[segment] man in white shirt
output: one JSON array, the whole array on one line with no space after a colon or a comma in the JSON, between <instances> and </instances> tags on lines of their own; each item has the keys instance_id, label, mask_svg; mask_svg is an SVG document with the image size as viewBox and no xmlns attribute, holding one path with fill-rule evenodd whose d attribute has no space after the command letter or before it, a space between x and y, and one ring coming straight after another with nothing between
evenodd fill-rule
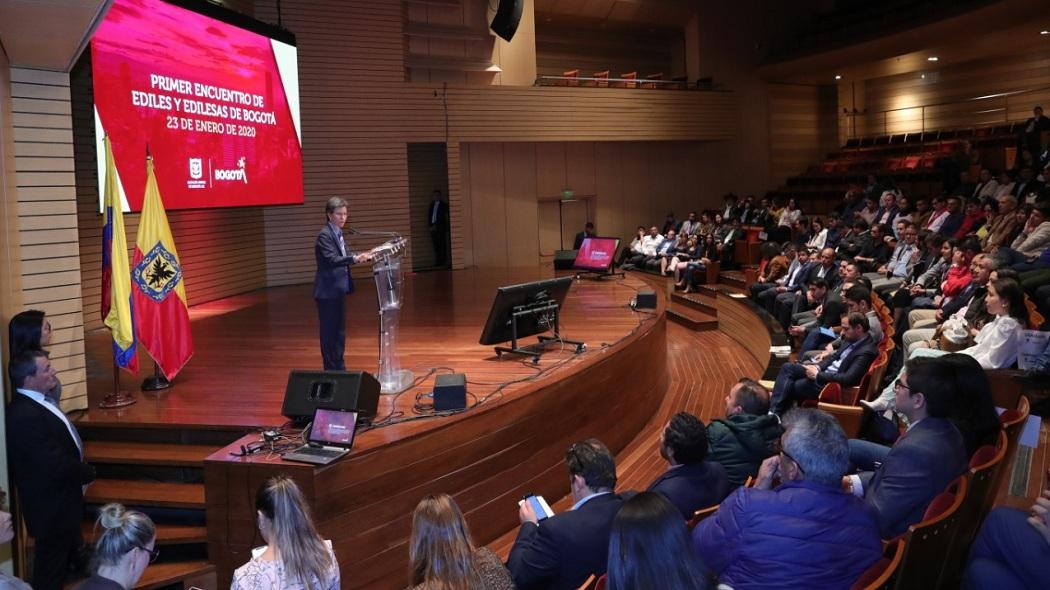
<instances>
[{"instance_id":1,"label":"man in white shirt","mask_svg":"<svg viewBox=\"0 0 1050 590\"><path fill-rule=\"evenodd\" d=\"M664 241L664 237L659 232L659 228L652 226L649 230L649 234L642 239L642 253L647 257L651 257L656 256L656 251L660 244Z\"/></svg>"},{"instance_id":2,"label":"man in white shirt","mask_svg":"<svg viewBox=\"0 0 1050 590\"><path fill-rule=\"evenodd\" d=\"M46 400L43 393L55 386L55 373L45 352L36 350L22 352L10 360L8 371L17 393L13 394L6 413L8 454L12 480L19 491L22 511L29 533L35 540L34 568L31 583L36 590L61 590L68 571L82 544L80 523L83 516L83 486L94 479L93 469L83 461L83 445L75 428L61 410Z\"/></svg>"},{"instance_id":3,"label":"man in white shirt","mask_svg":"<svg viewBox=\"0 0 1050 590\"><path fill-rule=\"evenodd\" d=\"M981 168L979 175L979 182L975 188L972 196L983 199L989 197L994 197L1000 184L992 176L990 170L986 168Z\"/></svg>"}]
</instances>

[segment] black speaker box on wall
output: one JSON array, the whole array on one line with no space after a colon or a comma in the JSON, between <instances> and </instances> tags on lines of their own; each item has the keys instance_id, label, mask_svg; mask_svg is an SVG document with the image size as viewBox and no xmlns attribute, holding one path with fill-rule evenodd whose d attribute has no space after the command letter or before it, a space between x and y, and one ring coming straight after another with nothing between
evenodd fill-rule
<instances>
[{"instance_id":1,"label":"black speaker box on wall","mask_svg":"<svg viewBox=\"0 0 1050 590\"><path fill-rule=\"evenodd\" d=\"M578 250L556 250L554 256L553 262L555 270L569 270L573 269Z\"/></svg>"},{"instance_id":2,"label":"black speaker box on wall","mask_svg":"<svg viewBox=\"0 0 1050 590\"><path fill-rule=\"evenodd\" d=\"M524 0L499 0L499 4L490 26L491 30L500 37L509 42L513 37L518 27L522 15Z\"/></svg>"},{"instance_id":3,"label":"black speaker box on wall","mask_svg":"<svg viewBox=\"0 0 1050 590\"><path fill-rule=\"evenodd\" d=\"M295 421L311 420L317 407L358 411L358 422L371 422L376 416L380 391L380 383L371 374L361 371L326 371L292 370L289 375L281 414Z\"/></svg>"}]
</instances>

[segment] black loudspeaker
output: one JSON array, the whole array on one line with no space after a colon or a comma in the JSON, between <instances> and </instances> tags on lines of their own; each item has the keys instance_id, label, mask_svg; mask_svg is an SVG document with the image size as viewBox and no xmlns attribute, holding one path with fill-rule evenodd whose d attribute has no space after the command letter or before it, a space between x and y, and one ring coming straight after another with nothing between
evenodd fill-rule
<instances>
[{"instance_id":1,"label":"black loudspeaker","mask_svg":"<svg viewBox=\"0 0 1050 590\"><path fill-rule=\"evenodd\" d=\"M281 413L294 421L311 420L317 407L358 411L358 422L369 423L376 417L381 384L371 374L361 371L326 371L292 370L289 376Z\"/></svg>"},{"instance_id":2,"label":"black loudspeaker","mask_svg":"<svg viewBox=\"0 0 1050 590\"><path fill-rule=\"evenodd\" d=\"M513 37L518 27L522 15L524 0L499 0L499 4L490 26L491 30L500 37L509 42Z\"/></svg>"},{"instance_id":3,"label":"black loudspeaker","mask_svg":"<svg viewBox=\"0 0 1050 590\"><path fill-rule=\"evenodd\" d=\"M578 250L556 250L553 261L555 270L570 270L573 268L576 257L578 253Z\"/></svg>"},{"instance_id":4,"label":"black loudspeaker","mask_svg":"<svg viewBox=\"0 0 1050 590\"><path fill-rule=\"evenodd\" d=\"M465 375L461 373L443 374L438 376L436 380L433 392L434 411L438 411L461 410L466 408L466 382Z\"/></svg>"},{"instance_id":5,"label":"black loudspeaker","mask_svg":"<svg viewBox=\"0 0 1050 590\"><path fill-rule=\"evenodd\" d=\"M657 301L655 291L651 289L639 289L634 300L632 302L632 308L637 309L655 309Z\"/></svg>"}]
</instances>

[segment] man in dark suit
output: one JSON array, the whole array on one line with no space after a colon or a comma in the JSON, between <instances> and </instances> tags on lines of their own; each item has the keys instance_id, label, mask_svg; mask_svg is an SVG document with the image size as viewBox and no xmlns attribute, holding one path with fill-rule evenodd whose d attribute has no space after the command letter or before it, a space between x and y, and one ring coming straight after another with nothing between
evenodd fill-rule
<instances>
[{"instance_id":1,"label":"man in dark suit","mask_svg":"<svg viewBox=\"0 0 1050 590\"><path fill-rule=\"evenodd\" d=\"M326 204L327 222L318 235L315 242L316 269L313 293L319 313L321 351L325 370L345 370L344 354L346 333L345 296L354 290L349 268L352 264L372 260L372 252L357 254L348 251L342 231L348 217L346 201L339 197L331 197Z\"/></svg>"},{"instance_id":2,"label":"man in dark suit","mask_svg":"<svg viewBox=\"0 0 1050 590\"><path fill-rule=\"evenodd\" d=\"M705 460L708 449L707 431L704 425L696 416L683 412L676 413L665 427L660 440L660 454L669 463L670 468L649 486L648 491L662 493L682 514L684 519L690 519L697 510L719 504L730 491L727 473L724 467L718 463Z\"/></svg>"},{"instance_id":3,"label":"man in dark suit","mask_svg":"<svg viewBox=\"0 0 1050 590\"><path fill-rule=\"evenodd\" d=\"M592 574L600 575L606 572L608 547L613 518L624 501L613 492L616 482L615 461L608 449L595 438L572 445L566 455L572 497L575 502L571 510L539 521L530 502L522 502L519 512L521 526L507 563L516 587L520 590L540 589L563 590L575 589Z\"/></svg>"},{"instance_id":4,"label":"man in dark suit","mask_svg":"<svg viewBox=\"0 0 1050 590\"><path fill-rule=\"evenodd\" d=\"M591 222L587 222L585 225L584 231L580 232L575 235L573 249L575 250L579 250L583 243L584 239L594 237L596 236L595 231L595 225Z\"/></svg>"},{"instance_id":5,"label":"man in dark suit","mask_svg":"<svg viewBox=\"0 0 1050 590\"><path fill-rule=\"evenodd\" d=\"M869 334L870 326L868 318L859 312L842 316L842 329L839 336L845 341L841 348L819 363L788 363L782 366L776 379L772 394L772 412L781 416L795 404L805 400L817 398L824 385L831 382L838 382L843 388L858 385L877 355L877 346Z\"/></svg>"},{"instance_id":6,"label":"man in dark suit","mask_svg":"<svg viewBox=\"0 0 1050 590\"><path fill-rule=\"evenodd\" d=\"M16 389L6 411L8 457L13 481L19 492L19 500L29 534L35 541L34 566L31 585L38 590L60 590L82 544L81 523L83 516L83 486L94 480L94 470L83 461L83 446L75 428L60 410L45 399L44 392L50 391L56 384L55 373L45 352L36 349L17 354L11 361L8 368L10 378Z\"/></svg>"},{"instance_id":7,"label":"man in dark suit","mask_svg":"<svg viewBox=\"0 0 1050 590\"><path fill-rule=\"evenodd\" d=\"M909 526L920 521L933 498L944 490L948 484L967 469L968 459L963 437L947 417L956 402L954 367L935 358L919 357L908 361L905 371L895 384L896 410L907 417L910 427L891 448L862 441L850 441L851 462L864 472L846 478L846 487L877 511L881 538L889 539L905 532Z\"/></svg>"},{"instance_id":8,"label":"man in dark suit","mask_svg":"<svg viewBox=\"0 0 1050 590\"><path fill-rule=\"evenodd\" d=\"M1025 124L1021 131L1018 144L1019 149L1027 149L1031 152L1033 156L1038 157L1042 151L1041 138L1041 133L1050 129L1050 119L1045 116L1041 106L1037 106L1033 108L1033 117L1027 119Z\"/></svg>"},{"instance_id":9,"label":"man in dark suit","mask_svg":"<svg viewBox=\"0 0 1050 590\"><path fill-rule=\"evenodd\" d=\"M1034 171L1031 166L1025 166L1020 169L1019 177L1012 190L1011 194L1017 198L1018 202L1023 205L1032 202L1025 199L1029 194L1038 193L1043 189L1044 185L1037 179Z\"/></svg>"},{"instance_id":10,"label":"man in dark suit","mask_svg":"<svg viewBox=\"0 0 1050 590\"><path fill-rule=\"evenodd\" d=\"M450 221L448 204L444 199L442 190L434 189L433 198L428 211L428 224L435 255L435 265L440 268L448 265L449 233Z\"/></svg>"}]
</instances>

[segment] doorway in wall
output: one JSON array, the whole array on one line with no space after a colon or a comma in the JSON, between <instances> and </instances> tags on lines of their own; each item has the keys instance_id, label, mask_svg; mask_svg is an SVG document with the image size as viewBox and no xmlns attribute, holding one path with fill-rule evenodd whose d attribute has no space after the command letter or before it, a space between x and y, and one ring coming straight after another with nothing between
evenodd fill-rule
<instances>
[{"instance_id":1,"label":"doorway in wall","mask_svg":"<svg viewBox=\"0 0 1050 590\"><path fill-rule=\"evenodd\" d=\"M538 217L540 254L541 260L546 261L553 258L556 250L565 250L572 249L576 234L584 230L584 225L589 221L594 221L595 205L594 198L590 196L579 196L571 200L553 199L540 199L538 206Z\"/></svg>"},{"instance_id":2,"label":"doorway in wall","mask_svg":"<svg viewBox=\"0 0 1050 590\"><path fill-rule=\"evenodd\" d=\"M445 143L408 143L407 156L411 233L411 258L414 271L451 269L451 254L450 219L448 203L448 183L447 148ZM436 204L435 200L440 200L443 204Z\"/></svg>"}]
</instances>

